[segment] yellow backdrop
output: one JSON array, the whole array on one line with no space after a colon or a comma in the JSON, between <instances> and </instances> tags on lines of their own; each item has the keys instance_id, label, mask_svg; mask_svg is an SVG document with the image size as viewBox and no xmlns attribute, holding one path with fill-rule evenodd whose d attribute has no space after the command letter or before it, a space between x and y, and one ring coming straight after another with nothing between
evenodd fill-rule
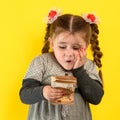
<instances>
[{"instance_id":1,"label":"yellow backdrop","mask_svg":"<svg viewBox=\"0 0 120 120\"><path fill-rule=\"evenodd\" d=\"M28 106L22 103L19 98L19 90L21 86L22 80L30 62L36 55L40 54L41 48L42 48L45 30L45 24L42 19L47 15L49 9L54 7L62 9L63 13L70 13L79 14L84 13L95 12L99 16L101 20L101 24L99 25L100 33L99 37L101 49L104 54L103 60L102 58L103 66L104 84L105 94L100 104L96 106L95 105L91 105L93 116L93 120L120 120L120 114L119 116L120 108L120 97L119 88L120 80L119 76L120 74L119 70L120 66L120 58L119 47L120 41L119 37L120 19L119 10L120 12L119 0L109 1L111 0L4 0L0 2L0 120L25 120L27 116Z\"/></svg>"}]
</instances>

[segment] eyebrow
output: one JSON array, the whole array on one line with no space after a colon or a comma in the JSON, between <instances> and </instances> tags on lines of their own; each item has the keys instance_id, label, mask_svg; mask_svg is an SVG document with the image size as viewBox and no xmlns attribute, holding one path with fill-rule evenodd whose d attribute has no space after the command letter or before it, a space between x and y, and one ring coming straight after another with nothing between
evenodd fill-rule
<instances>
[{"instance_id":1,"label":"eyebrow","mask_svg":"<svg viewBox=\"0 0 120 120\"><path fill-rule=\"evenodd\" d=\"M67 42L58 42L58 44L67 44ZM76 45L81 46L81 43L75 43L72 45Z\"/></svg>"},{"instance_id":2,"label":"eyebrow","mask_svg":"<svg viewBox=\"0 0 120 120\"><path fill-rule=\"evenodd\" d=\"M65 42L58 42L58 44L68 44Z\"/></svg>"},{"instance_id":3,"label":"eyebrow","mask_svg":"<svg viewBox=\"0 0 120 120\"><path fill-rule=\"evenodd\" d=\"M68 42L57 42L61 44L67 43Z\"/></svg>"}]
</instances>

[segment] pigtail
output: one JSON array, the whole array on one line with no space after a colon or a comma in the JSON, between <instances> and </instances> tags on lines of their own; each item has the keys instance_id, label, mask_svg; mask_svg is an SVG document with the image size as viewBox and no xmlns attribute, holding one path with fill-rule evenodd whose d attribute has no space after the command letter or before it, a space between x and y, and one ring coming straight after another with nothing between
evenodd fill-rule
<instances>
[{"instance_id":1,"label":"pigtail","mask_svg":"<svg viewBox=\"0 0 120 120\"><path fill-rule=\"evenodd\" d=\"M101 58L103 55L103 54L100 50L99 44L98 37L99 32L98 27L96 24L91 24L92 31L92 35L90 40L91 48L92 52L93 50L93 55L94 59L93 60L98 67L99 68L99 75L102 81L103 81L102 71L100 69L102 67Z\"/></svg>"},{"instance_id":2,"label":"pigtail","mask_svg":"<svg viewBox=\"0 0 120 120\"><path fill-rule=\"evenodd\" d=\"M50 36L50 24L48 24L46 29L46 33L44 39L44 45L42 49L42 53L48 53L50 48L50 45L48 39Z\"/></svg>"}]
</instances>

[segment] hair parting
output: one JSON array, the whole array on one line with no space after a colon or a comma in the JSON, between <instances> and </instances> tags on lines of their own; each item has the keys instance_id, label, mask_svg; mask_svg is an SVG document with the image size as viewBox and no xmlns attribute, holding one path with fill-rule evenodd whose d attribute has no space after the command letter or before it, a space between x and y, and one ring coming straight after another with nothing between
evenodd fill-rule
<instances>
[{"instance_id":1,"label":"hair parting","mask_svg":"<svg viewBox=\"0 0 120 120\"><path fill-rule=\"evenodd\" d=\"M73 15L70 20L70 32L72 32L72 27L73 19Z\"/></svg>"}]
</instances>

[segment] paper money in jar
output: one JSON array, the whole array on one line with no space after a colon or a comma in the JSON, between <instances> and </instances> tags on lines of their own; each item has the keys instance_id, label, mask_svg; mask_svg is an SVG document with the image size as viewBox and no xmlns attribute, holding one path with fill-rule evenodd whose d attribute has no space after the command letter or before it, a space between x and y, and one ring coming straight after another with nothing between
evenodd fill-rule
<instances>
[{"instance_id":1,"label":"paper money in jar","mask_svg":"<svg viewBox=\"0 0 120 120\"><path fill-rule=\"evenodd\" d=\"M74 93L76 86L76 78L72 76L52 76L51 79L51 86L54 88L58 88L63 90L64 92L64 96L61 97L61 98L51 101L52 104L70 104L74 103Z\"/></svg>"}]
</instances>

